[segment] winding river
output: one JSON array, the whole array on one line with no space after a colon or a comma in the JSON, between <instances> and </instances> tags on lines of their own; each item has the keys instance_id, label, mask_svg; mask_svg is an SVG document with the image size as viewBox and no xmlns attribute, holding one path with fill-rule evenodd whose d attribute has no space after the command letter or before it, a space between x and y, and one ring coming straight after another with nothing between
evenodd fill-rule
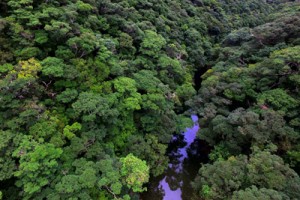
<instances>
[{"instance_id":1,"label":"winding river","mask_svg":"<svg viewBox=\"0 0 300 200\"><path fill-rule=\"evenodd\" d=\"M150 179L150 183L148 186L148 191L142 194L141 197L142 200L191 200L193 196L193 190L190 183L194 179L201 164L207 160L207 153L201 153L201 144L204 141L199 141L196 137L197 133L199 129L198 118L196 115L192 115L191 117L194 123L193 127L187 128L183 134L175 135L171 141L169 145L167 153L170 159L169 165L167 170L161 176Z\"/></svg>"}]
</instances>

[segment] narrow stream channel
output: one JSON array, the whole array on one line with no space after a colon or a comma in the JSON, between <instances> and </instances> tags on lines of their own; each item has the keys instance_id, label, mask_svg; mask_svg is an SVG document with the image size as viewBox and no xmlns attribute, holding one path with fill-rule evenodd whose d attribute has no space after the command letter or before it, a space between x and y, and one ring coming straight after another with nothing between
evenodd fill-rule
<instances>
[{"instance_id":1,"label":"narrow stream channel","mask_svg":"<svg viewBox=\"0 0 300 200\"><path fill-rule=\"evenodd\" d=\"M195 177L197 173L201 163L206 162L207 158L207 153L201 153L201 145L203 142L203 148L204 152L207 146L204 142L195 138L199 129L198 118L195 114L191 116L195 126L186 129L186 130L183 134L175 135L169 145L167 152L170 160L168 168L161 176L150 179L150 183L148 186L148 191L142 194L141 197L142 200L191 200L193 196L193 190L190 183Z\"/></svg>"}]
</instances>

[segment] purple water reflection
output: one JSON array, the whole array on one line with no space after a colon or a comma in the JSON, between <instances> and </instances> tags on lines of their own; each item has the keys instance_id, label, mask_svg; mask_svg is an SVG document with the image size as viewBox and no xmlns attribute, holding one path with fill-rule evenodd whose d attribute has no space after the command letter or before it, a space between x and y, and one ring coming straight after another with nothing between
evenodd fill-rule
<instances>
[{"instance_id":1,"label":"purple water reflection","mask_svg":"<svg viewBox=\"0 0 300 200\"><path fill-rule=\"evenodd\" d=\"M180 188L179 188L176 190L175 191L171 189L169 185L166 180L166 177L164 177L164 179L160 181L159 188L161 188L164 192L164 198L162 199L167 200L181 200L182 198L181 199L182 192Z\"/></svg>"},{"instance_id":2,"label":"purple water reflection","mask_svg":"<svg viewBox=\"0 0 300 200\"><path fill-rule=\"evenodd\" d=\"M176 162L172 163L169 164L169 166L168 170L170 170L176 173L176 175L179 175L183 173L183 166L184 160L189 157L188 156L187 149L189 148L196 138L196 135L200 127L199 128L198 122L198 118L196 115L192 115L191 117L195 125L191 128L187 128L185 133L184 131L184 134L183 132L184 140L186 143L184 147L178 149L176 153L175 151L174 154L177 157ZM182 183L179 179L178 187L174 188L170 187L169 181L174 181L172 177L165 176L159 183L158 189L163 190L163 194L164 194L163 200L182 200Z\"/></svg>"}]
</instances>

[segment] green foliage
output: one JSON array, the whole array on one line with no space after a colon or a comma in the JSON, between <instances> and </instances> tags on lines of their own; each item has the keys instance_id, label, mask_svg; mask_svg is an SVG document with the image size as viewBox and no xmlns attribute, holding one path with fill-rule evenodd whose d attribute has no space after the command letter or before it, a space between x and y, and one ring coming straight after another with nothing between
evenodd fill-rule
<instances>
[{"instance_id":1,"label":"green foliage","mask_svg":"<svg viewBox=\"0 0 300 200\"><path fill-rule=\"evenodd\" d=\"M213 151L209 154L209 159L212 161L223 161L228 159L230 155L225 145L223 144L218 145L214 146L214 147Z\"/></svg>"},{"instance_id":2,"label":"green foliage","mask_svg":"<svg viewBox=\"0 0 300 200\"><path fill-rule=\"evenodd\" d=\"M76 102L72 104L74 111L79 114L83 112L83 120L86 121L90 121L95 120L97 116L101 117L107 117L107 113L109 108L109 104L108 99L101 97L101 95L92 93L85 92L80 94L77 101Z\"/></svg>"},{"instance_id":3,"label":"green foliage","mask_svg":"<svg viewBox=\"0 0 300 200\"><path fill-rule=\"evenodd\" d=\"M6 63L8 64L4 64L0 66L0 73L5 73L11 71L13 69L13 65Z\"/></svg>"},{"instance_id":4,"label":"green foliage","mask_svg":"<svg viewBox=\"0 0 300 200\"><path fill-rule=\"evenodd\" d=\"M199 177L196 177L195 181L192 186L198 191L200 191L200 196L210 199L223 199L227 198L231 191L239 190L242 186L243 182L242 181L245 177L246 168L245 164L245 158L241 157L237 159L235 157L231 157L225 161L217 161L212 165L204 165L199 171Z\"/></svg>"},{"instance_id":5,"label":"green foliage","mask_svg":"<svg viewBox=\"0 0 300 200\"><path fill-rule=\"evenodd\" d=\"M273 199L272 196L276 199L299 198L299 194L293 192L300 187L300 179L296 172L284 164L283 160L279 156L271 154L270 151L266 150L262 151L257 148L254 148L253 152L248 160L246 156L230 157L226 160L220 160L216 161L212 164L208 164L201 167L199 171L199 175L194 181L193 186L199 193L200 196L207 199L240 199L243 197L250 200L253 196L259 199L263 199L263 197Z\"/></svg>"},{"instance_id":6,"label":"green foliage","mask_svg":"<svg viewBox=\"0 0 300 200\"><path fill-rule=\"evenodd\" d=\"M144 35L143 41L141 44L140 52L149 56L157 57L157 52L158 52L163 48L166 43L165 39L160 35L155 32L150 30L146 30L145 33L145 37Z\"/></svg>"},{"instance_id":7,"label":"green foliage","mask_svg":"<svg viewBox=\"0 0 300 200\"><path fill-rule=\"evenodd\" d=\"M137 156L141 159L146 161L150 168L150 171L153 176L157 176L163 173L166 168L168 164L168 160L169 160L165 154L166 154L166 152L167 146L163 144L159 143L158 139L157 137L153 135L147 134L145 138L134 136L130 136L129 139L128 146L130 152Z\"/></svg>"},{"instance_id":8,"label":"green foliage","mask_svg":"<svg viewBox=\"0 0 300 200\"><path fill-rule=\"evenodd\" d=\"M138 93L135 85L136 85L135 81L133 79L125 77L120 77L114 81L114 87L117 91L118 92L117 95L122 95L122 98L124 98L121 105L119 106L123 109L130 110L139 110L140 108L141 95Z\"/></svg>"},{"instance_id":9,"label":"green foliage","mask_svg":"<svg viewBox=\"0 0 300 200\"><path fill-rule=\"evenodd\" d=\"M16 145L13 141L15 136L15 134L10 131L0 131L0 137L1 141L0 148L1 151L0 156L1 154L0 163L0 167L1 171L0 176L0 181L8 179L12 177L16 169L14 160L11 156L11 155L16 147Z\"/></svg>"},{"instance_id":10,"label":"green foliage","mask_svg":"<svg viewBox=\"0 0 300 200\"><path fill-rule=\"evenodd\" d=\"M17 74L18 79L24 79L37 78L37 76L38 72L42 69L41 65L38 61L33 58L32 58L27 61L21 61L19 62L17 68L16 66ZM13 70L12 72L14 72Z\"/></svg>"},{"instance_id":11,"label":"green foliage","mask_svg":"<svg viewBox=\"0 0 300 200\"><path fill-rule=\"evenodd\" d=\"M99 181L98 180L98 185L101 187L106 187L111 188L111 190L114 194L119 195L121 192L122 187L121 180L121 175L119 170L118 169L118 165L111 159L104 159L106 160L101 160L99 163L100 168L102 172L102 175Z\"/></svg>"},{"instance_id":12,"label":"green foliage","mask_svg":"<svg viewBox=\"0 0 300 200\"><path fill-rule=\"evenodd\" d=\"M82 2L83 1L78 1L77 0L76 5L79 11L91 11L93 8L94 7L90 5L90 4Z\"/></svg>"},{"instance_id":13,"label":"green foliage","mask_svg":"<svg viewBox=\"0 0 300 200\"><path fill-rule=\"evenodd\" d=\"M196 95L196 91L192 85L193 84L188 83L186 84L184 84L180 86L176 89L176 93L181 101L182 102L184 102L190 99L195 95Z\"/></svg>"},{"instance_id":14,"label":"green foliage","mask_svg":"<svg viewBox=\"0 0 300 200\"><path fill-rule=\"evenodd\" d=\"M63 132L66 138L67 137L69 139L71 139L75 136L74 132L81 130L82 126L77 122L74 123L70 126L68 125L64 128Z\"/></svg>"},{"instance_id":15,"label":"green foliage","mask_svg":"<svg viewBox=\"0 0 300 200\"><path fill-rule=\"evenodd\" d=\"M92 52L98 45L97 39L95 35L91 33L87 32L84 32L83 34L78 37L74 37L69 39L66 43L75 54L76 55L81 58Z\"/></svg>"},{"instance_id":16,"label":"green foliage","mask_svg":"<svg viewBox=\"0 0 300 200\"><path fill-rule=\"evenodd\" d=\"M125 158L121 158L120 160L122 164L121 173L121 175L125 177L125 181L128 187L133 189L132 190L135 192L142 192L146 190L147 189L142 187L143 184L149 181L149 168L146 163L147 162L143 161L131 154L128 154Z\"/></svg>"},{"instance_id":17,"label":"green foliage","mask_svg":"<svg viewBox=\"0 0 300 200\"><path fill-rule=\"evenodd\" d=\"M202 76L203 81L197 95L187 103L191 108L195 109L200 117L201 127L199 136L213 146L214 150L209 154L214 166L221 165L220 162L225 161L227 165L231 155L245 154L249 157L250 147L256 145L263 149L271 143L276 144L282 158L274 156L270 153L265 152L251 155L247 166L246 173L240 181L241 185L234 184L236 193L234 198L265 199L286 199L299 198L287 188L298 188L289 184L293 182L297 185L298 179L287 179L287 177L294 177L295 173L286 168L282 159L291 163L294 169L298 169L297 152L297 145L299 141L299 91L298 77L299 71L299 47L297 40L298 27L299 15L294 12L283 14L279 10L277 19L273 18L267 23L251 28L241 28L233 31L224 38L221 45L215 48L215 60L210 68ZM215 188L216 181L205 182L198 186L199 195L205 196L201 192L203 184L209 185L211 199L233 198L232 193L219 188L230 187L221 185ZM203 166L204 171L199 173L213 174L217 172L207 170ZM283 4L282 8L288 9L292 4ZM231 175L230 170L221 175ZM235 184L235 179L227 181ZM258 187L253 189L252 185ZM213 166L210 170L215 170Z\"/></svg>"},{"instance_id":18,"label":"green foliage","mask_svg":"<svg viewBox=\"0 0 300 200\"><path fill-rule=\"evenodd\" d=\"M258 96L258 104L262 105L263 104L271 105L272 106L277 110L277 109L286 112L290 109L296 108L298 106L299 102L295 99L287 94L283 89L277 88L279 89L269 90L265 92L264 92Z\"/></svg>"},{"instance_id":19,"label":"green foliage","mask_svg":"<svg viewBox=\"0 0 300 200\"><path fill-rule=\"evenodd\" d=\"M48 39L48 34L46 32L42 31L36 31L35 34L35 42L39 44L44 44L48 42L49 38Z\"/></svg>"},{"instance_id":20,"label":"green foliage","mask_svg":"<svg viewBox=\"0 0 300 200\"><path fill-rule=\"evenodd\" d=\"M254 199L263 200L282 200L286 199L286 200L290 199L289 197L284 194L272 189L268 189L264 188L259 189L255 186L253 186L244 190L241 190L237 192L235 192L232 198L234 200L250 200Z\"/></svg>"},{"instance_id":21,"label":"green foliage","mask_svg":"<svg viewBox=\"0 0 300 200\"><path fill-rule=\"evenodd\" d=\"M78 95L78 94L77 90L73 89L71 89L67 88L67 89L58 95L57 96L57 100L60 102L65 103L69 103L73 101Z\"/></svg>"},{"instance_id":22,"label":"green foliage","mask_svg":"<svg viewBox=\"0 0 300 200\"><path fill-rule=\"evenodd\" d=\"M55 148L55 146L51 144L39 144L37 141L33 140L29 137L24 137L19 147L13 152L13 156L20 159L20 164L18 170L13 174L21 179L16 182L17 187L23 187L25 194L26 199L30 197L35 193L41 191L42 187L46 186L50 181L50 180L55 178L51 175L57 171L58 164L56 159L59 158L63 151L59 148Z\"/></svg>"},{"instance_id":23,"label":"green foliage","mask_svg":"<svg viewBox=\"0 0 300 200\"><path fill-rule=\"evenodd\" d=\"M29 130L29 134L36 140L48 140L53 136L57 134L57 123L52 119L45 121L44 120L36 123L32 126L31 126Z\"/></svg>"},{"instance_id":24,"label":"green foliage","mask_svg":"<svg viewBox=\"0 0 300 200\"><path fill-rule=\"evenodd\" d=\"M198 188L206 199L214 198L219 194L216 190L220 185L231 188L230 195L220 189L220 194L228 198L244 181L238 180L246 171L237 173L237 179L222 185L221 179L229 180L238 170L247 168L239 156L235 162L227 162L228 156L250 151L249 147L254 144L262 147L271 142L276 144L280 153L294 166L298 166L299 118L299 6L297 2L246 0L242 1L207 0L203 1L182 1L178 0L118 1L70 0L60 1L6 0L0 2L0 180L2 199L135 199L136 193L145 191L143 184L149 181L149 174L157 176L163 173L169 163L166 154L167 144L174 133L180 131L185 124L181 114L190 109L201 117L201 137L215 147L209 157L229 175L216 173L216 182L208 181ZM296 182L288 178L295 175L283 165L281 160L269 154L251 157L254 171L267 175L250 174L256 182L257 191L249 185L242 187L243 191L251 187L251 193L266 196L275 194L270 188L262 189L262 183L293 198L298 198L293 191L298 191ZM204 68L209 70L201 76L202 81L200 90L196 93L192 77L197 70L202 73ZM277 169L276 173L269 173L258 167L254 159L267 159L264 167ZM281 171L270 161L269 157L279 162ZM279 175L278 185L272 177ZM287 181L291 189L285 190ZM206 173L207 180L212 174ZM206 167L210 173L215 172Z\"/></svg>"},{"instance_id":25,"label":"green foliage","mask_svg":"<svg viewBox=\"0 0 300 200\"><path fill-rule=\"evenodd\" d=\"M204 198L206 199L210 199L212 197L211 192L212 194L211 189L208 185L203 185L202 188L201 194L202 193Z\"/></svg>"},{"instance_id":26,"label":"green foliage","mask_svg":"<svg viewBox=\"0 0 300 200\"><path fill-rule=\"evenodd\" d=\"M225 44L229 46L238 46L243 42L249 41L251 39L251 35L250 30L249 28L240 28L242 29L235 30L231 32L231 33L226 36L223 42Z\"/></svg>"},{"instance_id":27,"label":"green foliage","mask_svg":"<svg viewBox=\"0 0 300 200\"><path fill-rule=\"evenodd\" d=\"M53 57L48 57L41 62L42 66L42 73L47 76L60 77L62 77L64 73L64 65L63 60Z\"/></svg>"}]
</instances>

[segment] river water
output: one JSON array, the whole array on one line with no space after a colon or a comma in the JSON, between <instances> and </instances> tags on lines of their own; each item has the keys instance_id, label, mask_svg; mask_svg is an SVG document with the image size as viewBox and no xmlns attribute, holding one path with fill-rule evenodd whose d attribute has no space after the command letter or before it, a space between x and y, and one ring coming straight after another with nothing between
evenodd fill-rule
<instances>
[{"instance_id":1,"label":"river water","mask_svg":"<svg viewBox=\"0 0 300 200\"><path fill-rule=\"evenodd\" d=\"M183 134L175 135L169 145L167 152L170 160L168 168L161 176L150 179L150 184L148 184L148 191L142 194L141 197L142 200L187 200L196 199L193 194L193 190L190 183L195 177L199 168L200 168L200 164L207 161L207 154L206 149L207 145L202 141L196 139L197 132L199 131L198 117L196 115L192 115L191 117L194 123L193 127L187 128Z\"/></svg>"}]
</instances>

